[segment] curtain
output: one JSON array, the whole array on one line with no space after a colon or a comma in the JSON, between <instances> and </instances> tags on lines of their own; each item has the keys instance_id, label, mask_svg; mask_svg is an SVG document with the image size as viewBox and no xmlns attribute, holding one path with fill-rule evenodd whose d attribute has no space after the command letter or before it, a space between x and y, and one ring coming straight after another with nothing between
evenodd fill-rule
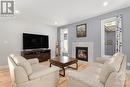
<instances>
[{"instance_id":1,"label":"curtain","mask_svg":"<svg viewBox=\"0 0 130 87\"><path fill-rule=\"evenodd\" d=\"M116 52L122 52L122 16L120 15L115 17L117 18L117 23L116 36Z\"/></svg>"}]
</instances>

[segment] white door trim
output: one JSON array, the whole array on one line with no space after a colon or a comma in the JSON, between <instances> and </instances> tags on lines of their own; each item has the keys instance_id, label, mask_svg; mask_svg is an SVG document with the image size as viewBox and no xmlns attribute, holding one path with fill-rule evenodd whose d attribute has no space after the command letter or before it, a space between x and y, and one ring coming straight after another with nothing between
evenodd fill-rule
<instances>
[{"instance_id":1,"label":"white door trim","mask_svg":"<svg viewBox=\"0 0 130 87\"><path fill-rule=\"evenodd\" d=\"M116 17L114 17L110 18L101 20L101 56L106 56L105 53L105 32L104 23L107 23L105 22L116 20Z\"/></svg>"}]
</instances>

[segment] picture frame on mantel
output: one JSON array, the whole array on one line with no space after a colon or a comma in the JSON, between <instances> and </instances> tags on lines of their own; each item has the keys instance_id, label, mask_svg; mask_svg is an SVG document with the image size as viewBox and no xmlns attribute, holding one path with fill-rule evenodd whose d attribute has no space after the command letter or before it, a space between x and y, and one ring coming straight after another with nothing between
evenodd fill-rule
<instances>
[{"instance_id":1,"label":"picture frame on mantel","mask_svg":"<svg viewBox=\"0 0 130 87\"><path fill-rule=\"evenodd\" d=\"M87 35L86 36L87 32L87 24L79 24L81 25L77 25L76 28L76 34L78 38L82 37L86 37Z\"/></svg>"}]
</instances>

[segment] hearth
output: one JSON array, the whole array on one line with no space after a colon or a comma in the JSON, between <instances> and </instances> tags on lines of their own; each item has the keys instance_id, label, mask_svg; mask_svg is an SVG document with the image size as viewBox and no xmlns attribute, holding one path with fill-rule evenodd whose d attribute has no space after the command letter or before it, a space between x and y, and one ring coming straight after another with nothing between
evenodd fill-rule
<instances>
[{"instance_id":1,"label":"hearth","mask_svg":"<svg viewBox=\"0 0 130 87\"><path fill-rule=\"evenodd\" d=\"M88 47L76 47L76 58L80 60L87 61L88 61Z\"/></svg>"}]
</instances>

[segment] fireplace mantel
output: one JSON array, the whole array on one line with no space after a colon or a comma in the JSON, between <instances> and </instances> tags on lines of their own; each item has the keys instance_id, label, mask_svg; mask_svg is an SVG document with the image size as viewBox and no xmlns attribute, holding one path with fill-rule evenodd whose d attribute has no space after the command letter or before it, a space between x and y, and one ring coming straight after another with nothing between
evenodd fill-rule
<instances>
[{"instance_id":1,"label":"fireplace mantel","mask_svg":"<svg viewBox=\"0 0 130 87\"><path fill-rule=\"evenodd\" d=\"M76 58L76 47L88 47L88 62L93 62L93 43L91 42L74 42L72 45L72 57Z\"/></svg>"}]
</instances>

